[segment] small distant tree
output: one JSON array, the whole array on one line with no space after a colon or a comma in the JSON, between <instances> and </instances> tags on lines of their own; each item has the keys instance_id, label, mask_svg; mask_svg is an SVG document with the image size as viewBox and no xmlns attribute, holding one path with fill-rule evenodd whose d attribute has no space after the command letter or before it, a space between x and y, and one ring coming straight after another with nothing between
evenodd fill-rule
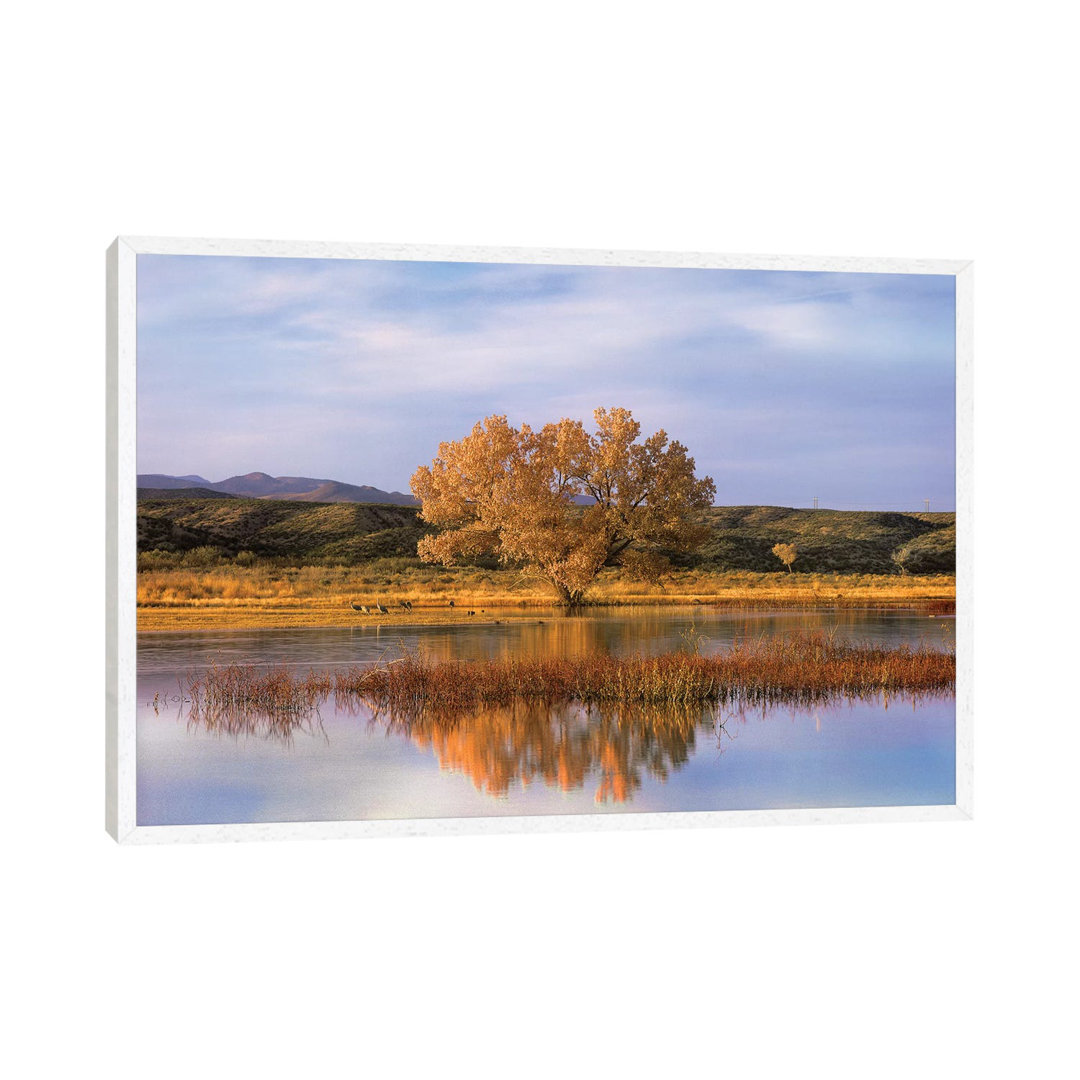
<instances>
[{"instance_id":1,"label":"small distant tree","mask_svg":"<svg viewBox=\"0 0 1080 1080\"><path fill-rule=\"evenodd\" d=\"M902 576L906 576L908 572L908 564L912 554L912 544L910 541L892 553L891 558L898 568Z\"/></svg>"},{"instance_id":2,"label":"small distant tree","mask_svg":"<svg viewBox=\"0 0 1080 1080\"><path fill-rule=\"evenodd\" d=\"M797 549L795 545L786 543L777 543L772 549L772 553L776 555L785 565L790 573L792 572L791 567L797 556Z\"/></svg>"}]
</instances>

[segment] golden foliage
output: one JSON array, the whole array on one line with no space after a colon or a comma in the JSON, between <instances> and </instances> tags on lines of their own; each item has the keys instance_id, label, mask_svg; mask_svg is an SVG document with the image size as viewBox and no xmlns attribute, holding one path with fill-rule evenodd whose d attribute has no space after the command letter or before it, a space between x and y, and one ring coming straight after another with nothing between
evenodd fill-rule
<instances>
[{"instance_id":1,"label":"golden foliage","mask_svg":"<svg viewBox=\"0 0 1080 1080\"><path fill-rule=\"evenodd\" d=\"M797 549L794 544L784 543L777 543L771 550L785 565L790 573L792 564L795 560L797 556Z\"/></svg>"},{"instance_id":2,"label":"golden foliage","mask_svg":"<svg viewBox=\"0 0 1080 1080\"><path fill-rule=\"evenodd\" d=\"M627 409L596 409L597 434L589 435L580 421L564 419L534 431L527 423L515 430L501 414L485 419L460 441L442 443L432 465L419 467L411 479L412 492L422 502L422 518L442 531L419 542L418 553L424 561L450 565L485 555L494 555L506 566L520 566L547 578L563 602L576 603L604 565L628 565L647 580L655 580L666 566L655 549L690 550L704 540L707 530L690 522L691 515L710 506L716 493L712 478L696 479L694 462L682 444L670 440L663 429L639 443L640 425ZM581 495L593 498L593 505L580 506L574 500Z\"/></svg>"}]
</instances>

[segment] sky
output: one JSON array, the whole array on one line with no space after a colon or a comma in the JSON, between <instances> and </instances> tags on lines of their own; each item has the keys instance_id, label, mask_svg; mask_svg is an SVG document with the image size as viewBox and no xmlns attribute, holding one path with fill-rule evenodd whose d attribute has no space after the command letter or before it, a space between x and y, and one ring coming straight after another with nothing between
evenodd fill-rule
<instances>
[{"instance_id":1,"label":"sky","mask_svg":"<svg viewBox=\"0 0 1080 1080\"><path fill-rule=\"evenodd\" d=\"M955 302L952 276L216 256L137 256L137 468L140 473L197 474L212 482L255 471L406 490L413 471L437 455L439 442L464 437L477 421L495 413L536 426L568 416L591 425L596 407L628 407L647 435L661 428L688 448L700 475L713 476L719 505L759 504L846 509L955 509Z\"/></svg>"}]
</instances>

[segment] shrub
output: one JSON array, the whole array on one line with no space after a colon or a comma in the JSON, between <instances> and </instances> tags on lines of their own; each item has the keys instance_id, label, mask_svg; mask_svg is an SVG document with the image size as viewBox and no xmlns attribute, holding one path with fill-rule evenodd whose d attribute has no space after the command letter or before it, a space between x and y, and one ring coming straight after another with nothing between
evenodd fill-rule
<instances>
[{"instance_id":1,"label":"shrub","mask_svg":"<svg viewBox=\"0 0 1080 1080\"><path fill-rule=\"evenodd\" d=\"M220 548L209 545L202 545L185 552L182 557L181 565L187 568L208 568L218 565L222 560L223 553Z\"/></svg>"}]
</instances>

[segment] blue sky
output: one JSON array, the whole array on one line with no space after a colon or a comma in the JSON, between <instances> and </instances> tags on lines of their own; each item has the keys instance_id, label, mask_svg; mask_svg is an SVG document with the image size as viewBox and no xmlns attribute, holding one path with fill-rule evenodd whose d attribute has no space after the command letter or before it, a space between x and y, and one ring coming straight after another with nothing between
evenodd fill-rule
<instances>
[{"instance_id":1,"label":"blue sky","mask_svg":"<svg viewBox=\"0 0 1080 1080\"><path fill-rule=\"evenodd\" d=\"M764 504L839 508L922 509L953 510L954 498L954 284L951 276L183 256L138 255L138 471L201 475L212 481L252 471L323 478L405 491L414 468L431 461L440 441L459 438L493 412L536 425L567 416L590 423L594 407L629 407L647 434L661 427L688 447L701 474L715 478L718 504Z\"/></svg>"}]
</instances>

